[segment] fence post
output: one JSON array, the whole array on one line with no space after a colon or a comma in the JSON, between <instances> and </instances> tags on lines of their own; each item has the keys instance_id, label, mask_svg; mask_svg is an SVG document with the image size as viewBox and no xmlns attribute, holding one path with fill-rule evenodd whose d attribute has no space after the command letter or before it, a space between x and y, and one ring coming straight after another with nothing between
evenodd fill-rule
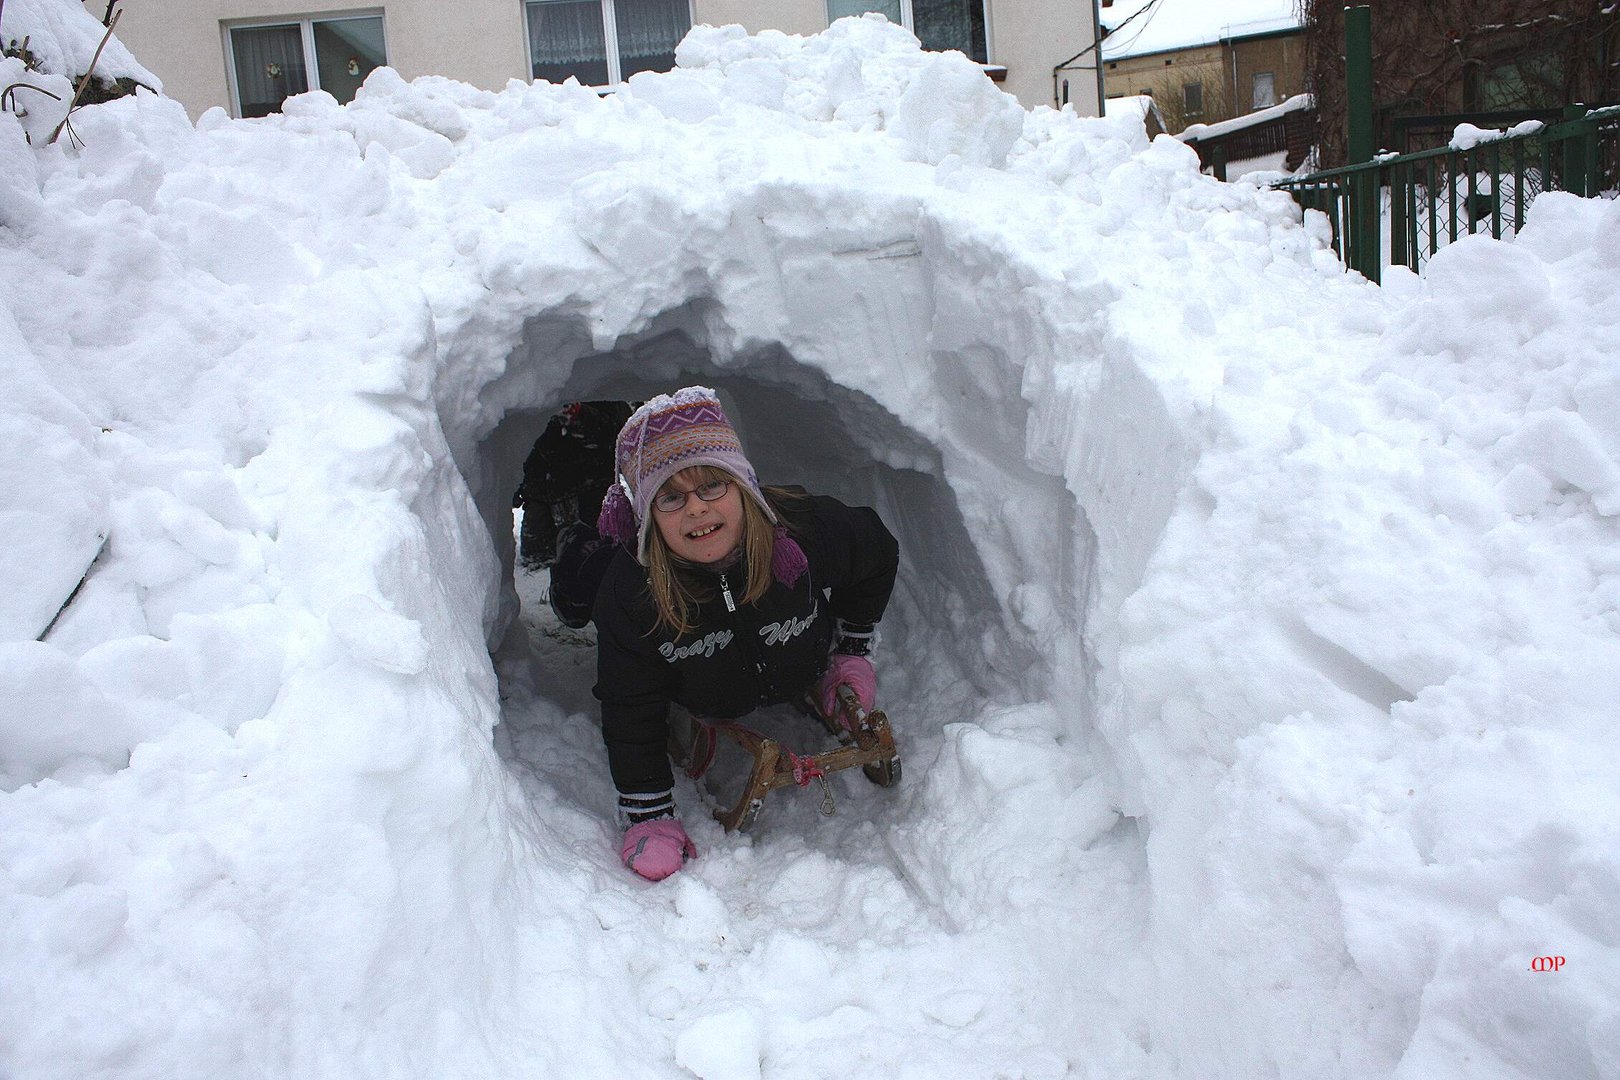
<instances>
[{"instance_id":1,"label":"fence post","mask_svg":"<svg viewBox=\"0 0 1620 1080\"><path fill-rule=\"evenodd\" d=\"M1391 264L1407 266L1416 270L1416 255L1409 253L1408 223L1410 218L1408 201L1415 186L1412 179L1412 167L1408 164L1403 166L1391 166L1389 176L1391 226L1390 230L1391 248Z\"/></svg>"},{"instance_id":2,"label":"fence post","mask_svg":"<svg viewBox=\"0 0 1620 1080\"><path fill-rule=\"evenodd\" d=\"M1348 123L1348 165L1369 162L1373 159L1373 123L1371 8L1364 5L1345 8L1346 80ZM1370 170L1351 177L1351 206L1354 256L1349 265L1373 282L1379 282L1381 265L1379 200L1380 190L1377 170Z\"/></svg>"},{"instance_id":3,"label":"fence post","mask_svg":"<svg viewBox=\"0 0 1620 1080\"><path fill-rule=\"evenodd\" d=\"M1588 196L1593 193L1588 191L1586 169L1587 159L1586 148L1587 136L1572 131L1563 141L1564 190L1582 196ZM1562 116L1565 125L1584 117L1587 111L1586 106L1579 104L1564 105ZM1595 126L1592 133L1595 137Z\"/></svg>"},{"instance_id":4,"label":"fence post","mask_svg":"<svg viewBox=\"0 0 1620 1080\"><path fill-rule=\"evenodd\" d=\"M1373 159L1372 98L1371 8L1363 5L1345 8L1346 78L1348 130L1348 164L1357 164Z\"/></svg>"}]
</instances>

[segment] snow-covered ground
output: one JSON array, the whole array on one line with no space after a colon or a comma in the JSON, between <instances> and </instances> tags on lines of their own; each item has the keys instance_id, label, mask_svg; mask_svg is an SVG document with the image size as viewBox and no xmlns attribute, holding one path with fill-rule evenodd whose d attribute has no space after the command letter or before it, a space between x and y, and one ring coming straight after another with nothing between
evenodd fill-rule
<instances>
[{"instance_id":1,"label":"snow-covered ground","mask_svg":"<svg viewBox=\"0 0 1620 1080\"><path fill-rule=\"evenodd\" d=\"M1192 151L1123 119L1021 110L965 59L922 54L904 31L866 19L805 39L695 28L672 75L636 77L622 94L516 83L500 94L378 70L351 107L307 94L277 117L241 123L144 94L79 113L82 146L33 147L0 115L0 596L0 1074L9 1077L1232 1077L1606 1077L1620 1074L1620 528L1620 203L1543 194L1514 244L1471 237L1378 289L1346 274L1286 195L1200 177ZM695 380L719 387L762 474L877 505L902 541L902 579L885 625L880 692L902 739L906 779L890 792L840 773L832 819L808 792L774 796L753 835L723 835L688 784L676 791L703 854L672 880L649 885L618 866L588 637L558 630L535 600L544 581L512 571L510 500L529 443L562 401L647 395Z\"/></svg>"}]
</instances>

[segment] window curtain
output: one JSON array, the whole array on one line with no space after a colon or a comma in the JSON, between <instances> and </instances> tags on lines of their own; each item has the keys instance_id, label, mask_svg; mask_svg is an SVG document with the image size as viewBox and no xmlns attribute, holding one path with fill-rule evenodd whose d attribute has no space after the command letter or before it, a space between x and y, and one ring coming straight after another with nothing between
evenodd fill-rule
<instances>
[{"instance_id":1,"label":"window curtain","mask_svg":"<svg viewBox=\"0 0 1620 1080\"><path fill-rule=\"evenodd\" d=\"M340 104L352 101L359 87L372 70L386 63L382 19L378 17L362 17L314 22L312 29L315 44L316 64L320 87L331 94Z\"/></svg>"},{"instance_id":2,"label":"window curtain","mask_svg":"<svg viewBox=\"0 0 1620 1080\"><path fill-rule=\"evenodd\" d=\"M1253 76L1252 93L1252 108L1256 110L1273 106L1277 103L1276 99L1274 73L1258 73Z\"/></svg>"},{"instance_id":3,"label":"window curtain","mask_svg":"<svg viewBox=\"0 0 1620 1080\"><path fill-rule=\"evenodd\" d=\"M534 78L560 84L572 75L585 85L605 86L609 81L601 0L541 0L527 4L531 61Z\"/></svg>"},{"instance_id":4,"label":"window curtain","mask_svg":"<svg viewBox=\"0 0 1620 1080\"><path fill-rule=\"evenodd\" d=\"M828 16L829 22L848 16L857 16L866 12L876 12L885 15L889 20L897 25L903 24L900 0L827 0Z\"/></svg>"},{"instance_id":5,"label":"window curtain","mask_svg":"<svg viewBox=\"0 0 1620 1080\"><path fill-rule=\"evenodd\" d=\"M284 98L305 92L308 88L300 25L291 25L232 29L230 33L237 80L238 106L242 118L261 117L278 111Z\"/></svg>"},{"instance_id":6,"label":"window curtain","mask_svg":"<svg viewBox=\"0 0 1620 1080\"><path fill-rule=\"evenodd\" d=\"M627 79L638 71L670 71L674 66L675 49L692 25L687 0L615 0L615 19L621 66L621 79Z\"/></svg>"},{"instance_id":7,"label":"window curtain","mask_svg":"<svg viewBox=\"0 0 1620 1080\"><path fill-rule=\"evenodd\" d=\"M925 50L936 51L958 50L979 63L987 63L988 59L983 0L912 0L914 31Z\"/></svg>"}]
</instances>

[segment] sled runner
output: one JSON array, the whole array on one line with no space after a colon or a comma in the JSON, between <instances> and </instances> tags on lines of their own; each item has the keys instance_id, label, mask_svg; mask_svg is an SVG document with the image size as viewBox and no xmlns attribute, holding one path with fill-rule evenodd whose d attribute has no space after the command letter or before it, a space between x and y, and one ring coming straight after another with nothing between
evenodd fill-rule
<instances>
[{"instance_id":1,"label":"sled runner","mask_svg":"<svg viewBox=\"0 0 1620 1080\"><path fill-rule=\"evenodd\" d=\"M882 710L864 711L848 685L838 689L839 704L849 723L848 728L837 719L822 715L819 709L807 701L800 707L821 723L840 745L816 755L798 755L774 738L736 722L706 723L689 718L686 739L677 734L683 725L671 724L670 755L693 779L701 781L715 761L717 738L724 736L744 751L746 768L736 788L737 794L714 808L714 816L727 831L748 831L757 819L768 792L789 785L804 787L819 780L822 787L821 813L829 816L837 811L827 775L859 765L870 781L882 787L892 787L901 777L898 752L886 714Z\"/></svg>"}]
</instances>

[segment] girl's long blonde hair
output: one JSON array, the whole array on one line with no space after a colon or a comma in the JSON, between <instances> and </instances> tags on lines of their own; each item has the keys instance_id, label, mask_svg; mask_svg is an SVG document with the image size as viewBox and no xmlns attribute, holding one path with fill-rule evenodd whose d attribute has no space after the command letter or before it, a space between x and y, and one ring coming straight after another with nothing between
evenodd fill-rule
<instances>
[{"instance_id":1,"label":"girl's long blonde hair","mask_svg":"<svg viewBox=\"0 0 1620 1080\"><path fill-rule=\"evenodd\" d=\"M697 566L672 554L655 522L648 529L646 548L649 588L658 616L653 630L665 625L678 637L692 631L698 605L714 598L715 590L696 576ZM775 547L775 528L756 499L747 491L739 490L743 510L742 555L736 567L743 571L744 585L741 597L734 597L740 605L754 603L764 596L772 584ZM742 481L724 469L700 464L682 472L690 472L693 487L718 480L742 488ZM774 508L799 498L799 492L771 487L762 489ZM648 513L657 512L649 503Z\"/></svg>"}]
</instances>

